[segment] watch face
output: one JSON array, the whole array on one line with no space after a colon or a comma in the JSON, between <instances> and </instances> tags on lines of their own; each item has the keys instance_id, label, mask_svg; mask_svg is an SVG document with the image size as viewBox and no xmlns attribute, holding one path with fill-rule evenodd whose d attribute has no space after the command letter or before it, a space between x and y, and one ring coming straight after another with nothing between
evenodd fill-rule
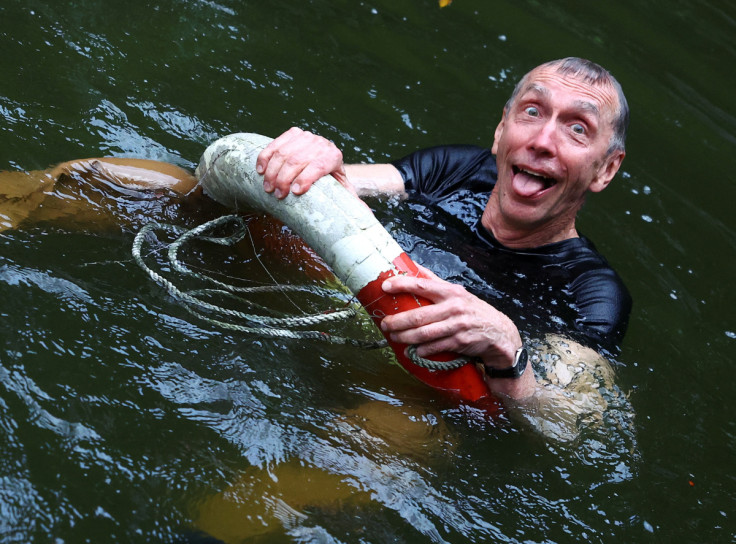
<instances>
[{"instance_id":1,"label":"watch face","mask_svg":"<svg viewBox=\"0 0 736 544\"><path fill-rule=\"evenodd\" d=\"M528 351L523 345L517 352L515 368L519 377L525 370L528 363Z\"/></svg>"}]
</instances>

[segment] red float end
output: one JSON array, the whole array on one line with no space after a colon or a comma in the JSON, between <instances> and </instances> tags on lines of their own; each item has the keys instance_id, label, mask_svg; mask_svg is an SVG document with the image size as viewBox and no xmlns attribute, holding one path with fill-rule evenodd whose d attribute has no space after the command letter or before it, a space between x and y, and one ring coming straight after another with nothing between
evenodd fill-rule
<instances>
[{"instance_id":1,"label":"red float end","mask_svg":"<svg viewBox=\"0 0 736 544\"><path fill-rule=\"evenodd\" d=\"M399 363L408 371L424 383L436 389L451 393L468 402L474 403L487 398L490 402L482 402L484 409L495 407L492 411L497 411L498 403L489 391L478 368L470 363L456 369L448 370L432 370L419 366L412 362L406 354L407 344L395 342L386 337L389 344L393 350ZM384 292L381 287L382 283L390 277L400 274L406 274L417 277L425 277L406 254L402 253L393 263L397 271L387 271L361 289L357 297L380 329L381 322L385 316L432 304L429 300L409 294L390 295ZM446 352L433 355L432 360L443 362L458 358L458 354Z\"/></svg>"}]
</instances>

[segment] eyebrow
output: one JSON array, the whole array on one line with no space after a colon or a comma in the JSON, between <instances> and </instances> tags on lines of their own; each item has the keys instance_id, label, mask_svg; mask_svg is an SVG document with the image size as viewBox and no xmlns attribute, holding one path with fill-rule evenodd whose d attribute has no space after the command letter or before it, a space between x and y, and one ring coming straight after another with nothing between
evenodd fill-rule
<instances>
[{"instance_id":1,"label":"eyebrow","mask_svg":"<svg viewBox=\"0 0 736 544\"><path fill-rule=\"evenodd\" d=\"M530 83L524 90L521 94L525 94L530 91L535 93L546 97L551 95L551 92L545 87L536 83Z\"/></svg>"},{"instance_id":2,"label":"eyebrow","mask_svg":"<svg viewBox=\"0 0 736 544\"><path fill-rule=\"evenodd\" d=\"M600 113L599 109L597 105L591 102L582 100L576 100L573 104L577 107L594 115L595 117L600 118Z\"/></svg>"}]
</instances>

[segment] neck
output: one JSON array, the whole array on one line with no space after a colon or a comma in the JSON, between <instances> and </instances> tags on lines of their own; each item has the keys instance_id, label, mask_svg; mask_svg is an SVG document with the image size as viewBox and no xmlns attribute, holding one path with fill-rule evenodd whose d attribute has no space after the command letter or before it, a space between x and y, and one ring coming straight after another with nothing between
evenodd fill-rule
<instances>
[{"instance_id":1,"label":"neck","mask_svg":"<svg viewBox=\"0 0 736 544\"><path fill-rule=\"evenodd\" d=\"M495 213L494 207L490 205L484 210L481 221L482 225L504 246L512 249L533 248L568 239L579 237L575 224L575 215L568 218L563 218L553 223L537 225L523 225L513 224L505 220L500 213Z\"/></svg>"}]
</instances>

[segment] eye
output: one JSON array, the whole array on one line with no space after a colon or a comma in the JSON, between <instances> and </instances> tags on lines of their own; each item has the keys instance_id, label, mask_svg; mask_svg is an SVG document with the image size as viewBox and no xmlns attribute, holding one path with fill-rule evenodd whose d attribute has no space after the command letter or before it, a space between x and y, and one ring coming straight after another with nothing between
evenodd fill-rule
<instances>
[{"instance_id":1,"label":"eye","mask_svg":"<svg viewBox=\"0 0 736 544\"><path fill-rule=\"evenodd\" d=\"M578 135L584 135L586 132L585 128L582 124L578 123L574 123L571 128L574 133Z\"/></svg>"},{"instance_id":2,"label":"eye","mask_svg":"<svg viewBox=\"0 0 736 544\"><path fill-rule=\"evenodd\" d=\"M539 112L537 108L533 106L529 106L524 109L526 114L533 117L537 117L539 116Z\"/></svg>"}]
</instances>

